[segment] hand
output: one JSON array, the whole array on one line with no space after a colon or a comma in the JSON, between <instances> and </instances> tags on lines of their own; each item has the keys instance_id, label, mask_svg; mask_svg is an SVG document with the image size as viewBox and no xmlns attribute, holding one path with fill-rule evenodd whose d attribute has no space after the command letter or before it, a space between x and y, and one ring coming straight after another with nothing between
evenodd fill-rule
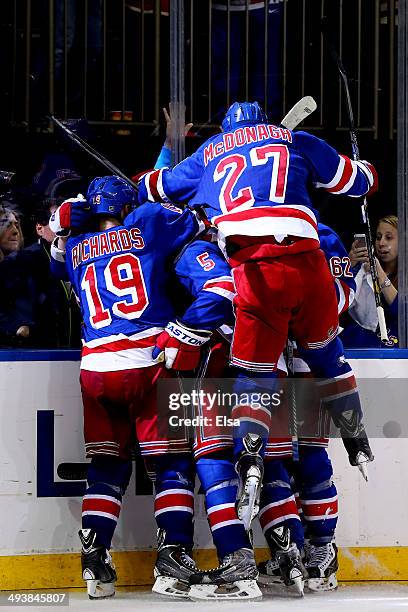
<instances>
[{"instance_id":1,"label":"hand","mask_svg":"<svg viewBox=\"0 0 408 612\"><path fill-rule=\"evenodd\" d=\"M377 272L379 283L380 285L388 278L381 265L377 257L374 258Z\"/></svg>"},{"instance_id":2,"label":"hand","mask_svg":"<svg viewBox=\"0 0 408 612\"><path fill-rule=\"evenodd\" d=\"M174 127L173 122L171 116L165 107L162 109L164 114L166 122L166 136L165 145L167 148L171 148L172 144L173 131ZM186 123L184 130L184 135L186 136L191 128L193 127L193 123Z\"/></svg>"},{"instance_id":3,"label":"hand","mask_svg":"<svg viewBox=\"0 0 408 612\"><path fill-rule=\"evenodd\" d=\"M379 284L381 285L387 277L387 276L382 267L377 257L374 257L374 261L376 266L377 276L378 276ZM369 272L370 268L369 263L364 263L364 268L366 272Z\"/></svg>"},{"instance_id":4,"label":"hand","mask_svg":"<svg viewBox=\"0 0 408 612\"><path fill-rule=\"evenodd\" d=\"M83 230L89 220L91 213L91 208L82 194L78 194L77 198L69 198L63 202L51 217L49 225L51 230L59 237L68 237L71 233L71 229Z\"/></svg>"},{"instance_id":5,"label":"hand","mask_svg":"<svg viewBox=\"0 0 408 612\"><path fill-rule=\"evenodd\" d=\"M354 241L351 247L349 254L351 265L351 267L355 267L359 263L368 263L369 261L368 255L368 251L366 247L357 247L358 242Z\"/></svg>"},{"instance_id":6,"label":"hand","mask_svg":"<svg viewBox=\"0 0 408 612\"><path fill-rule=\"evenodd\" d=\"M158 336L155 347L152 355L155 360L163 351L166 368L177 370L194 370L199 364L202 345L208 341L211 336L211 332L206 330L199 330L188 328L176 321L168 323L165 330Z\"/></svg>"},{"instance_id":7,"label":"hand","mask_svg":"<svg viewBox=\"0 0 408 612\"><path fill-rule=\"evenodd\" d=\"M25 339L29 337L30 333L30 328L26 325L22 325L17 329L16 334L17 337L23 338Z\"/></svg>"}]
</instances>

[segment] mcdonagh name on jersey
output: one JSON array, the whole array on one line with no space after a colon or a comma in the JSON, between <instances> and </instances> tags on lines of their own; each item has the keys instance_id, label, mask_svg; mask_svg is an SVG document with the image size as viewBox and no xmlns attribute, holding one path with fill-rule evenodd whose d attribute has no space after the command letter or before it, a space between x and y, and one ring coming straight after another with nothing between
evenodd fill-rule
<instances>
[{"instance_id":1,"label":"mcdonagh name on jersey","mask_svg":"<svg viewBox=\"0 0 408 612\"><path fill-rule=\"evenodd\" d=\"M235 147L240 147L246 144L254 143L271 138L283 140L292 143L292 133L287 129L278 127L274 125L268 125L260 124L253 126L248 126L237 129L233 132L223 134L222 141L215 144L211 142L204 148L204 164L205 166L216 157L231 150Z\"/></svg>"}]
</instances>

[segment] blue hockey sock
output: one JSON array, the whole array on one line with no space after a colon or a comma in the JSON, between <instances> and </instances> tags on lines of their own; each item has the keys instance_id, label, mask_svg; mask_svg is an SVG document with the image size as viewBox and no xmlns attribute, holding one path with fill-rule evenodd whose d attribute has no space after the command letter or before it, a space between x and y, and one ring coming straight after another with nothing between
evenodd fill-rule
<instances>
[{"instance_id":1,"label":"blue hockey sock","mask_svg":"<svg viewBox=\"0 0 408 612\"><path fill-rule=\"evenodd\" d=\"M169 455L157 457L154 461L155 469L155 500L154 505L155 517L158 528L164 530L164 544L181 544L190 550L193 546L194 487L194 480L193 463L190 454L181 455Z\"/></svg>"},{"instance_id":2,"label":"blue hockey sock","mask_svg":"<svg viewBox=\"0 0 408 612\"><path fill-rule=\"evenodd\" d=\"M207 513L214 543L220 560L230 553L242 548L252 548L250 541L243 524L238 518L235 508L235 504L238 482L232 460L202 457L197 462L197 471L203 488L205 492Z\"/></svg>"},{"instance_id":3,"label":"blue hockey sock","mask_svg":"<svg viewBox=\"0 0 408 612\"><path fill-rule=\"evenodd\" d=\"M278 459L272 459L265 462L264 482L261 497L261 508L259 514L259 520L264 534L267 540L269 530L282 526L286 526L290 529L292 541L296 543L297 547L302 550L304 543L303 528L298 514L296 501L290 483L290 477L282 461Z\"/></svg>"},{"instance_id":4,"label":"blue hockey sock","mask_svg":"<svg viewBox=\"0 0 408 612\"><path fill-rule=\"evenodd\" d=\"M332 480L333 471L331 462L325 448L305 447L301 449L297 481L300 491L300 499L303 510L308 536L312 544L323 544L332 541L334 536L338 518L338 503L337 490Z\"/></svg>"},{"instance_id":5,"label":"blue hockey sock","mask_svg":"<svg viewBox=\"0 0 408 612\"><path fill-rule=\"evenodd\" d=\"M132 463L128 461L123 461L114 457L110 458L104 457L97 457L92 459L88 469L88 486L83 499L82 508L82 529L93 529L97 534L97 543L110 550L113 535L119 517L123 495L128 485L132 469Z\"/></svg>"},{"instance_id":6,"label":"blue hockey sock","mask_svg":"<svg viewBox=\"0 0 408 612\"><path fill-rule=\"evenodd\" d=\"M256 372L250 371L238 370L233 388L239 399L238 403L233 407L231 415L233 419L239 419L239 425L233 428L234 446L234 458L237 459L244 449L243 440L248 433L259 435L263 442L261 453L263 455L265 447L269 434L271 419L271 411L273 408L273 399L274 395L277 391L277 373L273 372Z\"/></svg>"}]
</instances>

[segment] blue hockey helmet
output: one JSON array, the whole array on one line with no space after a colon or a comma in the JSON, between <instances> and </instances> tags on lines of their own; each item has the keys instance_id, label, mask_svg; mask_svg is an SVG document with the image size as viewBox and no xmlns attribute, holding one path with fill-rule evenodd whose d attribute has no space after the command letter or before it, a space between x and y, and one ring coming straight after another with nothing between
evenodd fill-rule
<instances>
[{"instance_id":1,"label":"blue hockey helmet","mask_svg":"<svg viewBox=\"0 0 408 612\"><path fill-rule=\"evenodd\" d=\"M132 209L137 205L138 199L136 191L123 179L114 175L115 176L96 177L90 184L88 189L86 198L91 206L92 214L97 215L109 215L115 217L119 217L122 210L125 205L130 205Z\"/></svg>"},{"instance_id":2,"label":"blue hockey helmet","mask_svg":"<svg viewBox=\"0 0 408 612\"><path fill-rule=\"evenodd\" d=\"M259 102L234 102L229 108L222 123L222 130L225 132L229 131L235 128L237 124L243 122L255 124L266 123L268 119L266 114L258 103Z\"/></svg>"}]
</instances>

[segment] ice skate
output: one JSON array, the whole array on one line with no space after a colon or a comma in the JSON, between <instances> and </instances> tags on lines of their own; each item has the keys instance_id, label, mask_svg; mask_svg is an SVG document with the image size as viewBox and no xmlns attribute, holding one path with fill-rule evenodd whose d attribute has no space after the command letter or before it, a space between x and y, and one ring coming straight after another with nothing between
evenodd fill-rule
<instances>
[{"instance_id":1,"label":"ice skate","mask_svg":"<svg viewBox=\"0 0 408 612\"><path fill-rule=\"evenodd\" d=\"M265 586L274 585L272 584L280 585L284 584L279 564L276 558L273 554L272 558L264 562L259 563L257 566L259 572L258 581L257 579L258 584Z\"/></svg>"},{"instance_id":2,"label":"ice skate","mask_svg":"<svg viewBox=\"0 0 408 612\"><path fill-rule=\"evenodd\" d=\"M88 595L90 599L94 599L111 597L115 595L115 583L117 579L115 568L108 550L101 546L95 545L96 537L96 532L91 529L80 529L79 535L82 545L81 559L83 579L86 581Z\"/></svg>"},{"instance_id":3,"label":"ice skate","mask_svg":"<svg viewBox=\"0 0 408 612\"><path fill-rule=\"evenodd\" d=\"M307 572L302 562L300 552L295 544L290 541L290 530L286 527L282 526L268 531L267 539L272 555L272 560L270 561L269 572L272 570L272 566L278 565L281 577L281 582L288 587L294 587L295 591L302 597L304 593L304 583ZM276 578L277 576L276 567L273 567L275 574L275 578L268 582L263 582L263 584L270 584L273 582L277 582ZM264 581L266 577L264 573Z\"/></svg>"},{"instance_id":4,"label":"ice skate","mask_svg":"<svg viewBox=\"0 0 408 612\"><path fill-rule=\"evenodd\" d=\"M195 563L183 546L179 544L169 544L167 545L163 543L159 543L158 554L154 570L155 583L152 588L153 592L166 596L185 599L189 597L189 577L199 571ZM164 536L160 529L158 539L164 541Z\"/></svg>"},{"instance_id":5,"label":"ice skate","mask_svg":"<svg viewBox=\"0 0 408 612\"><path fill-rule=\"evenodd\" d=\"M197 600L230 600L234 599L243 600L253 600L261 598L262 594L257 584L258 571L255 562L253 550L247 548L243 548L225 556L220 566L210 571L197 573L190 576L190 599Z\"/></svg>"},{"instance_id":6,"label":"ice skate","mask_svg":"<svg viewBox=\"0 0 408 612\"><path fill-rule=\"evenodd\" d=\"M352 466L357 466L364 479L368 482L368 471L367 469L368 463L373 461L374 457L372 453L367 435L364 428L362 428L357 437L342 437L344 445L348 454L349 461Z\"/></svg>"},{"instance_id":7,"label":"ice skate","mask_svg":"<svg viewBox=\"0 0 408 612\"><path fill-rule=\"evenodd\" d=\"M328 543L320 546L311 545L309 557L306 563L306 567L309 577L307 583L308 589L312 591L326 591L335 590L338 584L336 574L338 568L337 551L337 546L333 543Z\"/></svg>"},{"instance_id":8,"label":"ice skate","mask_svg":"<svg viewBox=\"0 0 408 612\"><path fill-rule=\"evenodd\" d=\"M257 434L247 434L243 440L245 449L241 454L236 465L236 470L239 476L239 487L237 495L236 509L239 519L243 521L246 530L249 531L251 526L252 520L259 514L260 500L260 496L264 469L263 462L260 452L262 445L262 439Z\"/></svg>"}]
</instances>

